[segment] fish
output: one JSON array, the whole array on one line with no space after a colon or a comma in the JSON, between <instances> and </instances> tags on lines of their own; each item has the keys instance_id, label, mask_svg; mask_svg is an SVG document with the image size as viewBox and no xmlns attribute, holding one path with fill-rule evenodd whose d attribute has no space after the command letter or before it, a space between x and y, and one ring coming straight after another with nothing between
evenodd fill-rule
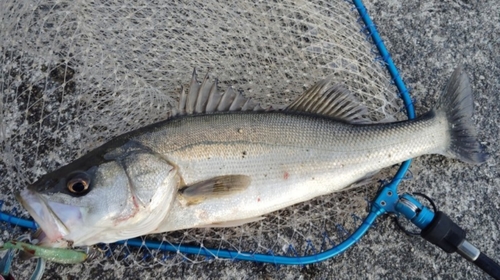
<instances>
[{"instance_id":1,"label":"fish","mask_svg":"<svg viewBox=\"0 0 500 280\"><path fill-rule=\"evenodd\" d=\"M208 73L200 83L194 70L188 90L182 88L178 106L168 119L118 136L67 165L45 175L15 196L24 207L44 232L39 244L50 247L89 246L98 243L109 243L144 235L192 228L236 226L261 220L266 214L313 198L347 189L386 167L426 154L437 154L474 164L481 164L489 158L477 137L477 132L472 120L473 111L472 88L462 67L458 67L453 73L445 89L434 108L414 120L377 123L368 118L367 109L348 89L328 78L319 81L286 107L263 108L260 104L229 87L224 93L219 88L217 79L211 80Z\"/></svg>"}]
</instances>

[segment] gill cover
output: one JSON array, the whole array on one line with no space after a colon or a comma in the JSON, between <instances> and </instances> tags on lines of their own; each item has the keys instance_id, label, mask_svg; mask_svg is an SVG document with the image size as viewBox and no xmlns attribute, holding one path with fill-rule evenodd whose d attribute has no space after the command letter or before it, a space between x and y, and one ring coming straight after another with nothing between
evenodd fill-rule
<instances>
[{"instance_id":1,"label":"gill cover","mask_svg":"<svg viewBox=\"0 0 500 280\"><path fill-rule=\"evenodd\" d=\"M17 197L44 231L47 238L44 243L50 246L63 246L67 243L77 246L90 245L101 242L113 242L149 233L156 229L168 212L178 190L180 180L176 168L160 156L141 144L133 141L129 141L116 148L104 145L72 163L44 176L27 190L20 193ZM95 153L97 149L106 153Z\"/></svg>"}]
</instances>

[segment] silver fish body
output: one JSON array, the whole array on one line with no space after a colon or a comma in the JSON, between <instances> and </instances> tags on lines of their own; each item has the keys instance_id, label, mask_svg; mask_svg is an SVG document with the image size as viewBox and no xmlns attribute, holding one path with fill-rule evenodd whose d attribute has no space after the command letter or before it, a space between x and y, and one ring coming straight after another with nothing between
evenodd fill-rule
<instances>
[{"instance_id":1,"label":"silver fish body","mask_svg":"<svg viewBox=\"0 0 500 280\"><path fill-rule=\"evenodd\" d=\"M251 177L251 185L240 195L223 196L217 199L208 199L200 203L186 207L180 202L174 203L174 208L157 231L167 231L185 228L213 225L218 223L255 217L322 195L341 190L373 172L416 156L431 153L443 153L450 140L446 135L445 122L437 118L423 118L417 121L385 124L381 125L353 125L317 116L282 112L264 113L244 113L222 114L180 119L153 133L139 137L138 141L157 152L176 165L186 186L206 179L229 174L241 174Z\"/></svg>"},{"instance_id":2,"label":"silver fish body","mask_svg":"<svg viewBox=\"0 0 500 280\"><path fill-rule=\"evenodd\" d=\"M482 163L487 157L477 142L475 130L471 123L472 107L471 90L467 78L460 68L455 71L445 92L435 109L415 120L392 123L374 124L363 123L363 107L345 90L337 86L327 89L323 80L284 110L265 110L232 92L218 93L216 84L205 81L200 85L194 76L189 92L181 97L178 115L166 121L120 136L72 163L44 177L17 196L45 232L45 243L51 246L89 245L101 242L110 242L151 233L198 227L234 226L260 219L262 215L322 195L341 190L383 168L423 154L440 154L472 163Z\"/></svg>"}]
</instances>

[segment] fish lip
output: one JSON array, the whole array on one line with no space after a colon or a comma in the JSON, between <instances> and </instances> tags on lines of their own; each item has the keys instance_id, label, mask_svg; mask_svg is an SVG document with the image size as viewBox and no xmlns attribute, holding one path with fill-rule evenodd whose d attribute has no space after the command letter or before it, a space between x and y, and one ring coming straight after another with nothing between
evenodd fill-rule
<instances>
[{"instance_id":1,"label":"fish lip","mask_svg":"<svg viewBox=\"0 0 500 280\"><path fill-rule=\"evenodd\" d=\"M39 194L31 188L29 188L19 192L15 193L15 197L28 212L32 216L35 221L45 234L50 242L60 241L65 235L69 234L70 231L62 221L51 208L45 199ZM28 203L27 198L32 203L37 203L41 206L38 210L33 207Z\"/></svg>"}]
</instances>

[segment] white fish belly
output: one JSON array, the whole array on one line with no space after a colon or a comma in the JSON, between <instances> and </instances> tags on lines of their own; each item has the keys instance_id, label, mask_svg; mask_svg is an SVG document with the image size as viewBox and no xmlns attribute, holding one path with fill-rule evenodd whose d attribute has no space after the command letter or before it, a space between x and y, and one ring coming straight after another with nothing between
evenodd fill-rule
<instances>
[{"instance_id":1,"label":"white fish belly","mask_svg":"<svg viewBox=\"0 0 500 280\"><path fill-rule=\"evenodd\" d=\"M250 156L254 149L248 149L247 156L239 158L214 158L186 163L182 162L178 165L179 171L187 185L218 176L230 174L248 175L252 179L248 188L242 192L203 201L198 204L185 206L176 201L170 213L161 228L170 230L215 224L223 222L257 217L281 208L327 193L338 190L356 180L357 175L339 176L339 167L333 162L322 161L325 165L318 161L319 151L308 151L311 157L318 156L315 161L305 158L295 163L290 163L290 157L297 156L290 149L276 148L274 152L265 157L259 156Z\"/></svg>"}]
</instances>

